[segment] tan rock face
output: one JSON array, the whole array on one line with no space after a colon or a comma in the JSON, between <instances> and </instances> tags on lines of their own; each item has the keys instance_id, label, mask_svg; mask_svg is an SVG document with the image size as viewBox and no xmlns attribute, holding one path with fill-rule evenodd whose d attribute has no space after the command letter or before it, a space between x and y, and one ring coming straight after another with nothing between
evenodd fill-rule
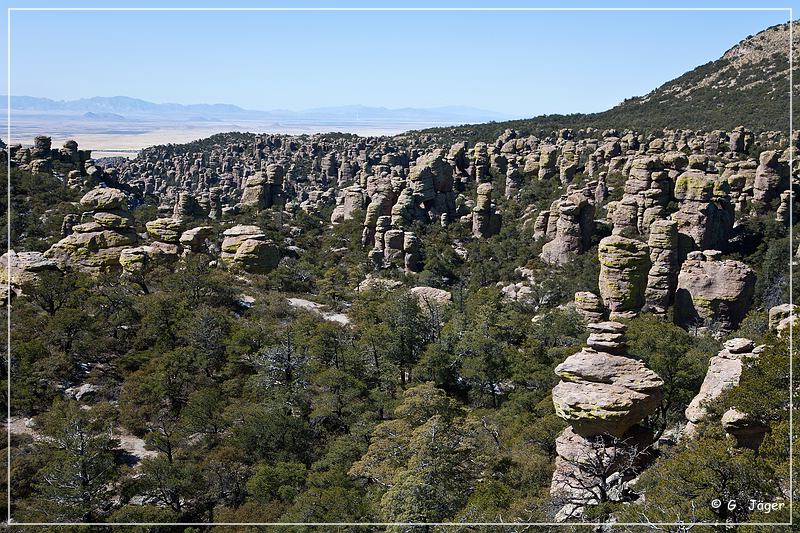
<instances>
[{"instance_id":1,"label":"tan rock face","mask_svg":"<svg viewBox=\"0 0 800 533\"><path fill-rule=\"evenodd\" d=\"M10 284L12 289L15 293L19 293L22 285L36 281L37 274L48 271L59 271L56 262L46 257L40 252L15 252L12 250L0 256L0 286L5 286ZM4 290L1 294L5 294Z\"/></svg>"},{"instance_id":2,"label":"tan rock face","mask_svg":"<svg viewBox=\"0 0 800 533\"><path fill-rule=\"evenodd\" d=\"M734 211L730 198L730 189L727 180L723 180L716 174L712 174L699 169L689 169L677 178L675 186L675 197L679 203L679 210L672 214L672 219L677 222L681 249L685 253L692 250L718 249L727 243L734 221Z\"/></svg>"},{"instance_id":3,"label":"tan rock face","mask_svg":"<svg viewBox=\"0 0 800 533\"><path fill-rule=\"evenodd\" d=\"M145 224L148 236L154 240L167 243L178 244L183 225L181 221L171 218L159 218Z\"/></svg>"},{"instance_id":4,"label":"tan rock face","mask_svg":"<svg viewBox=\"0 0 800 533\"><path fill-rule=\"evenodd\" d=\"M43 254L63 267L75 268L93 274L108 272L118 272L122 269L119 260L120 254L125 248L136 244L138 237L131 223L126 196L121 190L105 187L99 187L87 192L81 200L81 206L87 210L83 215L83 220L91 219L91 221L71 226L71 233L53 245Z\"/></svg>"},{"instance_id":5,"label":"tan rock face","mask_svg":"<svg viewBox=\"0 0 800 533\"><path fill-rule=\"evenodd\" d=\"M770 308L768 315L768 326L770 330L777 332L781 323L789 318L798 314L797 305L786 303L788 304L782 304Z\"/></svg>"},{"instance_id":6,"label":"tan rock face","mask_svg":"<svg viewBox=\"0 0 800 533\"><path fill-rule=\"evenodd\" d=\"M722 331L731 331L737 327L748 311L752 301L756 278L755 273L746 265L738 261L716 259L719 253L714 251L705 253L697 252L691 253L682 266L675 295L675 323L685 328L703 326L708 323L717 323Z\"/></svg>"},{"instance_id":7,"label":"tan rock face","mask_svg":"<svg viewBox=\"0 0 800 533\"><path fill-rule=\"evenodd\" d=\"M563 265L570 261L574 255L582 254L589 248L591 236L593 231L595 210L593 192L587 188L564 196L557 204L557 219L550 218L548 224L555 224L555 237L543 246L541 254L542 260L548 264Z\"/></svg>"},{"instance_id":8,"label":"tan rock face","mask_svg":"<svg viewBox=\"0 0 800 533\"><path fill-rule=\"evenodd\" d=\"M648 243L651 265L648 275L645 299L649 309L663 313L671 303L676 286L679 267L678 260L678 239L677 224L671 220L658 220L650 226Z\"/></svg>"},{"instance_id":9,"label":"tan rock face","mask_svg":"<svg viewBox=\"0 0 800 533\"><path fill-rule=\"evenodd\" d=\"M698 393L692 400L685 411L685 415L689 423L688 433L694 432L693 426L699 422L705 417L707 412L706 407L707 403L717 398L726 390L738 385L741 376L744 360L756 357L760 351L750 339L736 338L726 342L722 351L716 356L712 357L704 380Z\"/></svg>"},{"instance_id":10,"label":"tan rock face","mask_svg":"<svg viewBox=\"0 0 800 533\"><path fill-rule=\"evenodd\" d=\"M611 312L611 318L619 317L632 316L640 311L645 302L645 292L650 266L649 250L645 243L618 235L612 235L601 240L598 251L600 266L599 285L600 295L606 308Z\"/></svg>"},{"instance_id":11,"label":"tan rock face","mask_svg":"<svg viewBox=\"0 0 800 533\"><path fill-rule=\"evenodd\" d=\"M209 226L200 226L184 231L181 235L179 239L180 244L193 252L201 252L205 250L205 243L213 234L213 228Z\"/></svg>"},{"instance_id":12,"label":"tan rock face","mask_svg":"<svg viewBox=\"0 0 800 533\"><path fill-rule=\"evenodd\" d=\"M768 425L741 412L734 408L731 408L723 414L721 421L724 430L735 438L738 446L758 450L766 434L770 429Z\"/></svg>"},{"instance_id":13,"label":"tan rock face","mask_svg":"<svg viewBox=\"0 0 800 533\"><path fill-rule=\"evenodd\" d=\"M475 205L472 211L473 231L473 235L477 238L487 238L499 232L502 222L502 218L500 214L496 212L492 199L493 188L491 183L481 183L477 189L477 197Z\"/></svg>"},{"instance_id":14,"label":"tan rock face","mask_svg":"<svg viewBox=\"0 0 800 533\"><path fill-rule=\"evenodd\" d=\"M574 299L576 312L579 314L585 323L589 323L601 321L604 314L604 310L602 302L598 296L591 292L586 291L584 292L576 292Z\"/></svg>"},{"instance_id":15,"label":"tan rock face","mask_svg":"<svg viewBox=\"0 0 800 533\"><path fill-rule=\"evenodd\" d=\"M614 225L614 233L619 234L627 230L647 237L651 224L656 220L663 218L666 214L666 207L671 198L673 184L668 172L663 169L663 162L657 156L639 155L632 159L622 199L616 205L610 218Z\"/></svg>"},{"instance_id":16,"label":"tan rock face","mask_svg":"<svg viewBox=\"0 0 800 533\"><path fill-rule=\"evenodd\" d=\"M652 433L637 426L622 440L602 435L586 437L575 432L572 427L568 427L555 439L556 455L550 493L565 498L569 503L559 514L558 520L567 520L578 515L581 507L599 503L600 495L595 491L607 480L599 478L601 473L610 473L618 471L621 483L631 479L637 468L647 460L647 454L642 452L654 441Z\"/></svg>"},{"instance_id":17,"label":"tan rock face","mask_svg":"<svg viewBox=\"0 0 800 533\"><path fill-rule=\"evenodd\" d=\"M562 379L551 392L556 413L571 424L577 433L588 436L608 433L620 437L631 427L654 412L661 399L663 383L660 377L640 362L625 356L624 324L616 322L604 322L590 325L590 346L571 356L555 368L555 373ZM608 351L598 351L601 347Z\"/></svg>"},{"instance_id":18,"label":"tan rock face","mask_svg":"<svg viewBox=\"0 0 800 533\"><path fill-rule=\"evenodd\" d=\"M557 415L570 422L577 433L584 435L610 434L620 436L631 427L655 411L661 399L662 380L641 363L623 356L618 356L586 348L579 353L569 357L554 371L562 380L553 390L553 399Z\"/></svg>"},{"instance_id":19,"label":"tan rock face","mask_svg":"<svg viewBox=\"0 0 800 533\"><path fill-rule=\"evenodd\" d=\"M276 245L264 235L257 226L237 225L223 232L224 238L221 247L220 261L224 264L236 268L240 268L246 272L258 274L267 274L277 266L280 259L280 254Z\"/></svg>"},{"instance_id":20,"label":"tan rock face","mask_svg":"<svg viewBox=\"0 0 800 533\"><path fill-rule=\"evenodd\" d=\"M780 161L781 152L773 150L769 150L761 153L759 159L759 164L756 170L753 188L753 200L759 204L760 209L764 210L773 199L779 197L781 192L788 187L788 167Z\"/></svg>"},{"instance_id":21,"label":"tan rock face","mask_svg":"<svg viewBox=\"0 0 800 533\"><path fill-rule=\"evenodd\" d=\"M413 287L409 292L417 299L420 306L425 309L432 305L444 306L452 302L452 294L448 291L432 287L424 286L419 286L417 287Z\"/></svg>"},{"instance_id":22,"label":"tan rock face","mask_svg":"<svg viewBox=\"0 0 800 533\"><path fill-rule=\"evenodd\" d=\"M663 380L640 362L625 356L625 324L611 321L589 324L588 347L569 357L554 370L561 380L551 393L556 414L571 424L556 439L556 463L551 485L551 494L565 498L569 502L558 514L559 519L569 519L584 506L601 502L601 495L594 491L607 476L616 475L620 483L633 477L640 468L639 461L646 458L645 451L652 442L653 435L636 424L656 411L662 396Z\"/></svg>"},{"instance_id":23,"label":"tan rock face","mask_svg":"<svg viewBox=\"0 0 800 533\"><path fill-rule=\"evenodd\" d=\"M121 190L107 187L96 188L86 193L80 200L82 207L88 211L109 211L119 209L127 210L127 200L125 195Z\"/></svg>"}]
</instances>

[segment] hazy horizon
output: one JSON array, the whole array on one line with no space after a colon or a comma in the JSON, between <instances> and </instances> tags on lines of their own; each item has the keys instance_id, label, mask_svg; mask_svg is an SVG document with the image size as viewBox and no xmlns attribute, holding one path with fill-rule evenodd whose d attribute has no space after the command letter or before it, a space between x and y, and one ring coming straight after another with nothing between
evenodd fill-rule
<instances>
[{"instance_id":1,"label":"hazy horizon","mask_svg":"<svg viewBox=\"0 0 800 533\"><path fill-rule=\"evenodd\" d=\"M526 12L512 11L178 11L13 11L11 29L11 94L67 100L119 94L152 102L188 104L231 104L250 110L302 110L353 105L390 108L434 108L452 105L473 107L522 118L545 114L603 111L629 97L643 94L694 67L715 59L746 36L787 20L783 11L733 11L607 12L585 11ZM477 2L442 3L443 7L481 6ZM506 7L537 5L511 2ZM203 0L192 7L213 6ZM138 7L158 5L142 1ZM674 8L692 3L670 3ZM735 1L729 8L747 4ZM620 7L637 5L623 1ZM75 4L96 7L94 3Z\"/></svg>"}]
</instances>

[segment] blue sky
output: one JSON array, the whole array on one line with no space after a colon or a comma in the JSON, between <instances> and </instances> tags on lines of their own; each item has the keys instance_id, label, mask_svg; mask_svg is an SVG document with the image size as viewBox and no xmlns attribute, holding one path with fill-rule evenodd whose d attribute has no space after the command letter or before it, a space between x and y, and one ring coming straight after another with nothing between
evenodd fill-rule
<instances>
[{"instance_id":1,"label":"blue sky","mask_svg":"<svg viewBox=\"0 0 800 533\"><path fill-rule=\"evenodd\" d=\"M96 96L124 95L159 102L200 103L231 103L254 109L299 109L352 104L393 107L474 106L521 117L547 113L589 112L603 110L630 96L643 94L688 70L715 58L746 36L788 19L787 12L218 12L15 12L12 16L12 94L67 99ZM235 2L236 6L498 6L602 6L611 7L642 6L644 2L497 2L451 1L429 2L285 2ZM4 2L6 7L61 6L171 6L176 7L225 6L224 0L96 2ZM645 6L768 7L762 1L652 2ZM779 3L773 7L789 7L792 3Z\"/></svg>"}]
</instances>

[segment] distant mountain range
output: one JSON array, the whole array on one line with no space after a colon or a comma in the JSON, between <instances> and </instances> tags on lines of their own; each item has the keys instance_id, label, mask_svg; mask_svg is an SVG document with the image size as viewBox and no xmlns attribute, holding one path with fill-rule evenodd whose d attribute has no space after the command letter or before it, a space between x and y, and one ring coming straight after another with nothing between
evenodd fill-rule
<instances>
[{"instance_id":1,"label":"distant mountain range","mask_svg":"<svg viewBox=\"0 0 800 533\"><path fill-rule=\"evenodd\" d=\"M323 107L299 111L283 110L279 109L266 111L245 109L231 104L198 104L156 103L125 96L104 97L100 96L75 100L55 100L47 98L24 96L11 96L11 110L40 114L79 115L88 120L101 120L114 121L147 119L193 121L227 121L232 120L293 121L314 122L330 120L410 122L425 122L459 124L467 122L483 122L511 118L500 113L466 106L449 106L429 108L401 108L371 107L359 105L350 105L334 107ZM0 96L0 107L6 108L7 96Z\"/></svg>"}]
</instances>

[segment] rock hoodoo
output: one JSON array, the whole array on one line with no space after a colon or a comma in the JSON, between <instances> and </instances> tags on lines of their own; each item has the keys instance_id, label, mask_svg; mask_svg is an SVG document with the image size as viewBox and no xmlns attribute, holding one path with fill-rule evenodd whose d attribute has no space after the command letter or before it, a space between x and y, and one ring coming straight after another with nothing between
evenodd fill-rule
<instances>
[{"instance_id":1,"label":"rock hoodoo","mask_svg":"<svg viewBox=\"0 0 800 533\"><path fill-rule=\"evenodd\" d=\"M691 252L683 264L679 275L675 299L674 319L677 324L685 328L702 327L717 324L722 331L731 331L737 327L748 311L752 301L756 280L754 272L746 264L733 260L719 260L720 252L713 250L703 252Z\"/></svg>"},{"instance_id":2,"label":"rock hoodoo","mask_svg":"<svg viewBox=\"0 0 800 533\"><path fill-rule=\"evenodd\" d=\"M599 495L594 492L599 480L590 479L599 471L593 461L608 462L603 469L607 474L614 470L614 461L623 456L634 457L641 455L652 442L652 435L636 425L655 411L661 399L663 383L660 377L640 362L626 356L625 326L618 322L589 323L590 334L586 347L556 367L555 373L562 379L551 392L556 414L571 424L556 440L556 464L551 486L551 494L563 498L568 502L559 514L562 519L580 514L581 507L599 502ZM619 465L620 480L629 479L634 474L635 464Z\"/></svg>"},{"instance_id":3,"label":"rock hoodoo","mask_svg":"<svg viewBox=\"0 0 800 533\"><path fill-rule=\"evenodd\" d=\"M601 240L598 251L600 266L599 285L600 295L606 308L610 311L610 318L630 318L639 312L645 304L645 292L648 282L648 277L651 266L649 250L646 244L637 240L617 235L612 235Z\"/></svg>"}]
</instances>

